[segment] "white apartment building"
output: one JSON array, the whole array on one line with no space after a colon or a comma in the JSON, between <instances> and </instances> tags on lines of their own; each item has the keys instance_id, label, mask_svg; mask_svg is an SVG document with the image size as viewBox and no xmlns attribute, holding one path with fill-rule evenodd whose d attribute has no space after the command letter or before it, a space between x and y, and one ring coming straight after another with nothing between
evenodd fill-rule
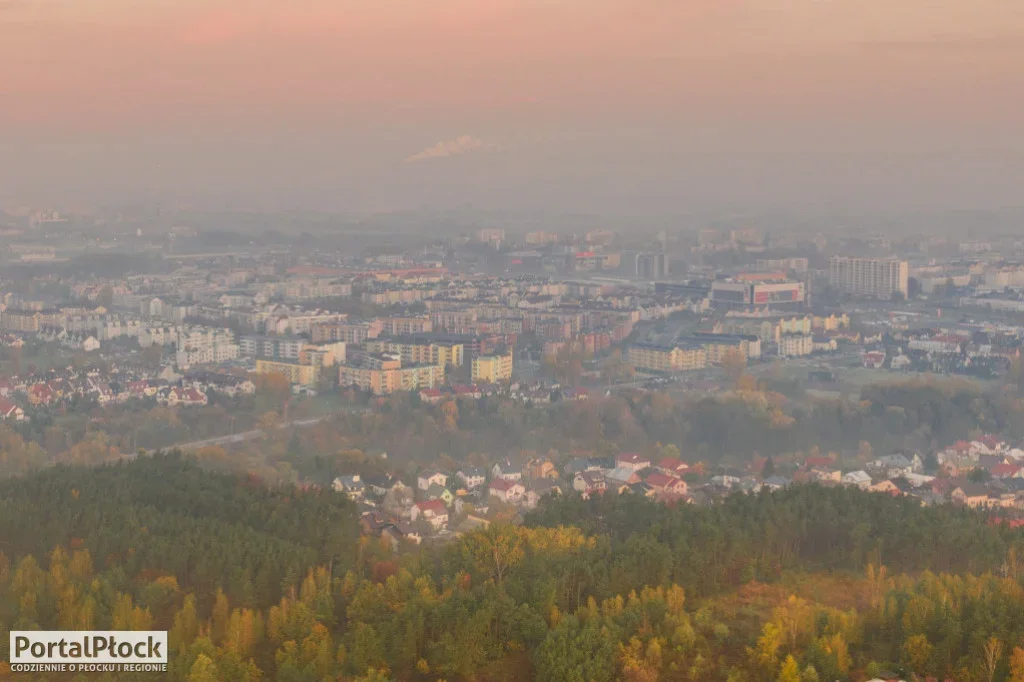
<instances>
[{"instance_id":1,"label":"white apartment building","mask_svg":"<svg viewBox=\"0 0 1024 682\"><path fill-rule=\"evenodd\" d=\"M889 299L898 291L905 297L908 293L909 267L908 262L894 259L856 258L834 256L829 260L830 285L840 291L854 295L880 299Z\"/></svg>"},{"instance_id":2,"label":"white apartment building","mask_svg":"<svg viewBox=\"0 0 1024 682\"><path fill-rule=\"evenodd\" d=\"M782 357L801 357L811 355L814 350L814 346L813 337L809 335L797 334L783 334L779 336L778 349L778 354Z\"/></svg>"},{"instance_id":3,"label":"white apartment building","mask_svg":"<svg viewBox=\"0 0 1024 682\"><path fill-rule=\"evenodd\" d=\"M201 327L187 327L179 330L177 336L177 347L176 362L179 367L188 367L193 365L222 362L237 358L239 354L239 347L234 341L234 335L230 330L217 328Z\"/></svg>"},{"instance_id":4,"label":"white apartment building","mask_svg":"<svg viewBox=\"0 0 1024 682\"><path fill-rule=\"evenodd\" d=\"M144 348L155 345L162 346L167 346L177 343L178 339L178 327L162 326L164 327L148 327L140 330L138 334L138 341L140 346Z\"/></svg>"}]
</instances>

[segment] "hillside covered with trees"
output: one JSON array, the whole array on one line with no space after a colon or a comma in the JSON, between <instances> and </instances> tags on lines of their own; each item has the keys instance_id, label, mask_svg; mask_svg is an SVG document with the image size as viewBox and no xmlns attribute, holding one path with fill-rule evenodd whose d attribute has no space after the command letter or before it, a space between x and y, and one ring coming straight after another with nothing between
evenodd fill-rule
<instances>
[{"instance_id":1,"label":"hillside covered with trees","mask_svg":"<svg viewBox=\"0 0 1024 682\"><path fill-rule=\"evenodd\" d=\"M103 468L56 468L0 484L0 623L3 629L153 628L170 630L173 680L205 681L435 680L650 681L654 680L799 682L866 679L884 669L967 682L1024 681L1024 573L1016 560L1024 549L1024 535L977 512L948 506L924 509L911 501L847 489L803 486L757 496L735 495L712 507L666 506L633 496L551 498L519 525L493 525L441 545L395 550L381 539L358 535L355 508L332 491L271 487L256 479L208 473L189 460L171 454Z\"/></svg>"}]
</instances>

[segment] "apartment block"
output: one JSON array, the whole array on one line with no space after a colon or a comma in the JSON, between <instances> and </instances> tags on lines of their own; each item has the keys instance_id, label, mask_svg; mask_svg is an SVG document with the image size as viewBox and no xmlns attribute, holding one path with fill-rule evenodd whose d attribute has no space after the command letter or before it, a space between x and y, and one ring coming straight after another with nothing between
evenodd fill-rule
<instances>
[{"instance_id":1,"label":"apartment block","mask_svg":"<svg viewBox=\"0 0 1024 682\"><path fill-rule=\"evenodd\" d=\"M417 365L403 366L401 357L395 354L364 355L356 360L356 364L347 364L339 367L339 385L354 387L379 395L384 395L399 391L412 391L436 388L442 385L445 379L445 367L441 365Z\"/></svg>"},{"instance_id":2,"label":"apartment block","mask_svg":"<svg viewBox=\"0 0 1024 682\"><path fill-rule=\"evenodd\" d=\"M234 334L229 330L220 328L200 327L186 327L178 330L177 343L176 363L181 367L187 367L198 364L217 363L237 358L239 354L239 347L234 340Z\"/></svg>"},{"instance_id":3,"label":"apartment block","mask_svg":"<svg viewBox=\"0 0 1024 682\"><path fill-rule=\"evenodd\" d=\"M371 339L375 339L383 332L383 323L378 320L371 322L349 322L325 324L316 324L311 327L311 338L314 343L337 342L343 342L350 345L360 345Z\"/></svg>"},{"instance_id":4,"label":"apartment block","mask_svg":"<svg viewBox=\"0 0 1024 682\"><path fill-rule=\"evenodd\" d=\"M745 361L760 358L762 353L761 346L761 340L756 336L750 335L717 334L707 333L699 333L691 337L686 338L685 341L702 345L706 351L707 361L709 365L721 364L725 357L732 351L738 351Z\"/></svg>"},{"instance_id":5,"label":"apartment block","mask_svg":"<svg viewBox=\"0 0 1024 682\"><path fill-rule=\"evenodd\" d=\"M636 368L662 372L673 372L697 370L705 368L707 363L707 355L703 346L695 343L668 346L652 344L634 344L627 349L627 361Z\"/></svg>"},{"instance_id":6,"label":"apartment block","mask_svg":"<svg viewBox=\"0 0 1024 682\"><path fill-rule=\"evenodd\" d=\"M909 268L908 262L894 259L856 258L833 256L829 262L829 277L830 285L842 292L853 295L881 299L888 299L898 292L905 297L908 292Z\"/></svg>"},{"instance_id":7,"label":"apartment block","mask_svg":"<svg viewBox=\"0 0 1024 682\"><path fill-rule=\"evenodd\" d=\"M511 352L503 355L482 355L472 360L471 373L473 384L493 384L511 380L513 368L513 357Z\"/></svg>"},{"instance_id":8,"label":"apartment block","mask_svg":"<svg viewBox=\"0 0 1024 682\"><path fill-rule=\"evenodd\" d=\"M257 360L256 367L256 374L263 374L278 373L287 377L290 383L294 385L307 386L316 385L318 373L318 366L303 364L265 360Z\"/></svg>"},{"instance_id":9,"label":"apartment block","mask_svg":"<svg viewBox=\"0 0 1024 682\"><path fill-rule=\"evenodd\" d=\"M394 317L382 318L380 321L382 325L381 335L388 336L405 336L428 333L432 331L432 324L430 318L426 316L418 317Z\"/></svg>"},{"instance_id":10,"label":"apartment block","mask_svg":"<svg viewBox=\"0 0 1024 682\"><path fill-rule=\"evenodd\" d=\"M365 342L367 351L373 353L389 353L398 354L404 364L424 364L460 367L464 364L465 349L462 343L425 339L409 338L407 339L379 339Z\"/></svg>"}]
</instances>

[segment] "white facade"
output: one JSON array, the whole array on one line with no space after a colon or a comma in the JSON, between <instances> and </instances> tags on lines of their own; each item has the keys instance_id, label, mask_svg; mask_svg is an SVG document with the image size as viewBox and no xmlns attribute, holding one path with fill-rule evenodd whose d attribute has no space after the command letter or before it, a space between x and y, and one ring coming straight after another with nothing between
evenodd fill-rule
<instances>
[{"instance_id":1,"label":"white facade","mask_svg":"<svg viewBox=\"0 0 1024 682\"><path fill-rule=\"evenodd\" d=\"M234 335L230 330L217 328L199 327L188 327L178 330L176 362L179 367L186 367L199 364L224 362L239 357L239 347L234 341Z\"/></svg>"}]
</instances>

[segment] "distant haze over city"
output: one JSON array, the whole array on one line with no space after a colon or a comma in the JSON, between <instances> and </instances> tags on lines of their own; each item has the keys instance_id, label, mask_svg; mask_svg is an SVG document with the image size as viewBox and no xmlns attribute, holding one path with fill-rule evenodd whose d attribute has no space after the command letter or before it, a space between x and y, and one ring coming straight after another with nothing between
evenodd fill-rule
<instances>
[{"instance_id":1,"label":"distant haze over city","mask_svg":"<svg viewBox=\"0 0 1024 682\"><path fill-rule=\"evenodd\" d=\"M455 0L419 1L282 0L0 0L0 200L6 204L141 201L211 207L373 211L471 205L489 209L669 214L695 207L841 207L845 210L991 208L1018 206L1024 175L1024 4L1006 0L676 0Z\"/></svg>"}]
</instances>

